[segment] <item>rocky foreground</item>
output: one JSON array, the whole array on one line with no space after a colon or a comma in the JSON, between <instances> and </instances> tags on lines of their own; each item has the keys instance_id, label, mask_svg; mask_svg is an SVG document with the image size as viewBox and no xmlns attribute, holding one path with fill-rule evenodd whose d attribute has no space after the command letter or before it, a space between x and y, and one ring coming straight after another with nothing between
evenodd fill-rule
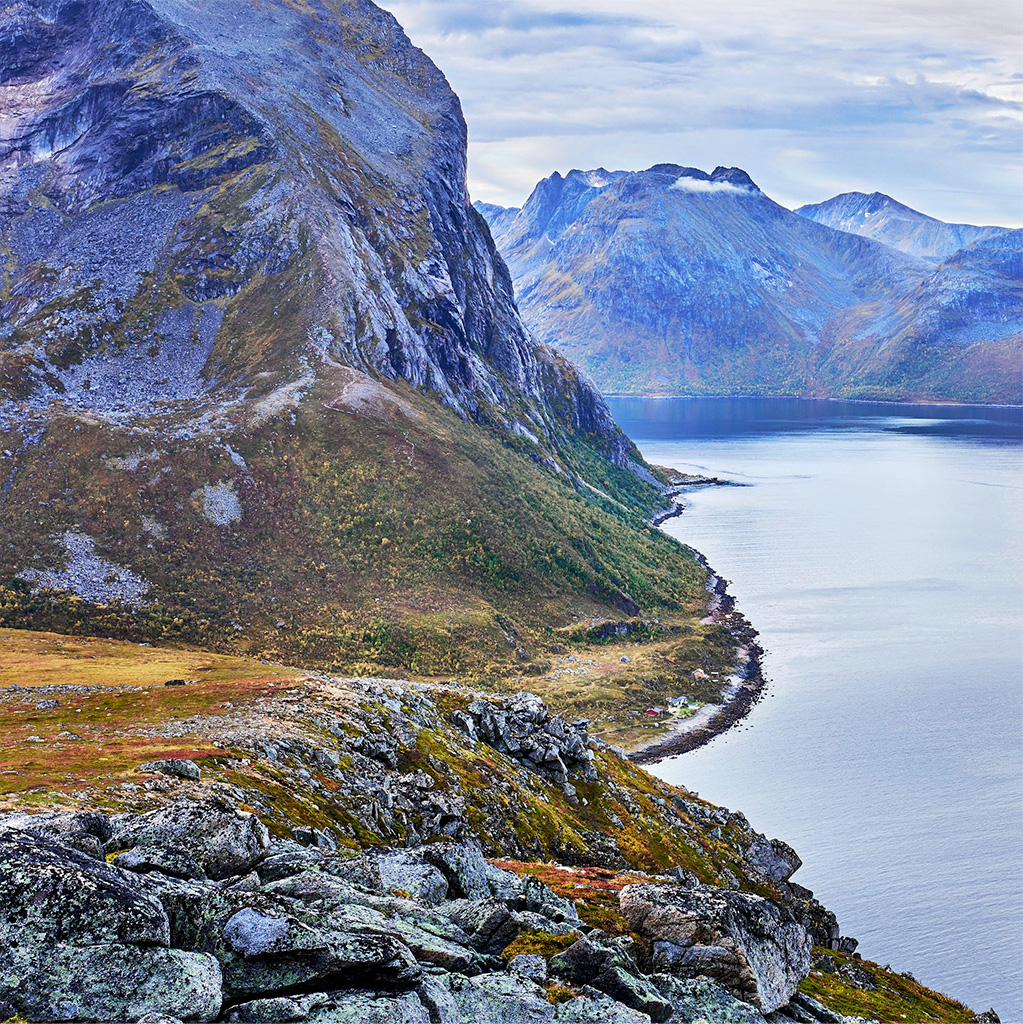
<instances>
[{"instance_id":1,"label":"rocky foreground","mask_svg":"<svg viewBox=\"0 0 1023 1024\"><path fill-rule=\"evenodd\" d=\"M530 693L504 699L398 681L309 678L247 696L240 687L218 710L147 727L148 736L102 733L103 751L150 749L218 736L210 757L165 757L101 775L93 751L90 787L62 793L58 786L6 798L0 834L0 1015L39 1021L289 1021L442 1024L548 1022L838 1022L853 1019L809 996L808 987L832 1003L902 1010L877 1019L977 1020L969 1010L851 955L856 940L841 937L835 917L790 878L801 862L791 847L753 831L744 817L654 779L589 734L584 722L568 723ZM73 716L83 735L93 726L85 687L11 687L3 695L13 714ZM47 752L75 773L72 738L64 734ZM202 684L185 682L179 700L201 705ZM97 688L101 709L116 707L112 688Z\"/></svg>"},{"instance_id":2,"label":"rocky foreground","mask_svg":"<svg viewBox=\"0 0 1023 1024\"><path fill-rule=\"evenodd\" d=\"M810 968L812 937L790 911L764 897L700 884L681 871L622 888L619 907L636 934L614 937L582 921L575 905L538 880L492 866L473 840L343 855L328 832L297 828L292 839L273 838L259 817L225 801L180 799L142 815L89 813L17 815L4 819L0 841L0 935L10 955L0 980L0 1014L55 1021L135 1020L157 1012L190 1021L441 1022L688 1022L702 1019L743 1022L844 1020L795 990ZM515 944L530 935L563 948L556 955L514 954Z\"/></svg>"}]
</instances>

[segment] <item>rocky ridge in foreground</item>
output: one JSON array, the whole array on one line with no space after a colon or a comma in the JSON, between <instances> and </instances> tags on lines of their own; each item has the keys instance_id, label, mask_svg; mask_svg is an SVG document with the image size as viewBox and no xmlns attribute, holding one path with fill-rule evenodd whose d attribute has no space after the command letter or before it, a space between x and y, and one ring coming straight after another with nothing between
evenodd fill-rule
<instances>
[{"instance_id":1,"label":"rocky ridge in foreground","mask_svg":"<svg viewBox=\"0 0 1023 1024\"><path fill-rule=\"evenodd\" d=\"M791 847L754 832L745 818L653 778L590 735L584 722L569 724L528 693L503 700L472 692L393 680L285 679L209 710L104 741L108 756L195 747L195 758L156 757L120 771L102 771L97 754L71 771L89 786L51 787L41 814L38 787L7 797L0 833L0 939L12 956L0 980L0 1015L19 1013L30 1020L133 1021L153 1012L185 1020L427 1022L728 1022L844 1021L805 990L853 1000L882 994L904 1010L918 1008L892 985L939 1000L909 981L849 957L856 941L841 938L835 918L790 878L801 862ZM81 697L58 685L5 691L5 699L69 709ZM968 1010L945 999L920 1019L973 1020ZM41 751L72 767L74 742L64 738ZM190 683L180 699L199 701ZM213 743L201 757L203 732Z\"/></svg>"}]
</instances>

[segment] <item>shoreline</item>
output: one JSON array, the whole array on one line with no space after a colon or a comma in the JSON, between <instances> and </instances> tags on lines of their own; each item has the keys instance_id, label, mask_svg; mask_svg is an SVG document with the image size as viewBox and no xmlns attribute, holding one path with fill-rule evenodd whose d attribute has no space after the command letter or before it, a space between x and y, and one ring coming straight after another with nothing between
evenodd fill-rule
<instances>
[{"instance_id":1,"label":"shoreline","mask_svg":"<svg viewBox=\"0 0 1023 1024\"><path fill-rule=\"evenodd\" d=\"M704 745L745 718L762 696L767 683L762 671L763 648L756 642L758 632L743 614L735 610L735 600L727 591L728 582L711 568L703 554L685 545L709 575L707 586L710 595L707 620L725 624L729 631L740 643L737 652L739 658L719 703L707 705L671 727L666 735L628 752L627 757L634 763L644 765L656 763L668 757L689 752ZM673 507L653 518L652 523L657 526L671 518L682 515L684 508L679 502L673 502Z\"/></svg>"}]
</instances>

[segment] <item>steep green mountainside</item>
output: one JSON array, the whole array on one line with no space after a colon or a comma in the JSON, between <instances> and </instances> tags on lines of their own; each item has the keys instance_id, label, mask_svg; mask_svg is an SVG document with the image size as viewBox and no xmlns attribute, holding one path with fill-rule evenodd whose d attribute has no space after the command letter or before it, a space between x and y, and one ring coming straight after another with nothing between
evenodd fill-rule
<instances>
[{"instance_id":1,"label":"steep green mountainside","mask_svg":"<svg viewBox=\"0 0 1023 1024\"><path fill-rule=\"evenodd\" d=\"M431 61L372 3L186 3L104 0L95 4L22 2L7 7L0 34L5 120L0 152L0 623L141 639L188 642L351 672L386 668L421 675L461 673L499 687L550 673L557 654L585 659L613 718L654 702L648 691L684 690L697 667L726 677L737 645L724 627L706 623L706 573L685 550L648 525L667 499L596 393L561 357L531 339L514 308L510 278L464 186L466 131L457 99ZM610 620L648 646L648 671L604 656L598 625ZM625 702L614 679L626 676L633 695Z\"/></svg>"},{"instance_id":2,"label":"steep green mountainside","mask_svg":"<svg viewBox=\"0 0 1023 1024\"><path fill-rule=\"evenodd\" d=\"M937 264L858 234L838 230L781 207L764 194L741 169L718 168L711 173L665 163L641 172L575 171L543 180L520 210L482 207L511 270L522 317L538 336L575 361L606 394L762 394L994 402L1023 402L1021 231L1003 231L981 237Z\"/></svg>"}]
</instances>

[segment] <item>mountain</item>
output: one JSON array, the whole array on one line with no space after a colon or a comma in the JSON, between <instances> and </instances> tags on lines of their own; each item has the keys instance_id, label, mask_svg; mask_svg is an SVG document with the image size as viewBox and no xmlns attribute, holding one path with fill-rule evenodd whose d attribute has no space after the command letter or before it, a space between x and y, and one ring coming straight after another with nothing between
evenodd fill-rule
<instances>
[{"instance_id":1,"label":"mountain","mask_svg":"<svg viewBox=\"0 0 1023 1024\"><path fill-rule=\"evenodd\" d=\"M549 670L550 649L590 649L587 623L643 616L688 627L653 644L666 660L654 678L620 664L608 678L668 682L704 657L726 664L737 646L726 629L704 625L707 574L689 552L648 526L666 502L661 485L615 426L600 396L559 355L532 340L516 312L509 275L465 186L466 128L457 99L440 73L388 14L366 0L204 4L173 0L22 0L4 5L0 41L4 117L0 129L0 623L154 641L186 642L336 670L466 674L499 684ZM641 684L627 701L612 683L611 718L652 702Z\"/></svg>"},{"instance_id":2,"label":"mountain","mask_svg":"<svg viewBox=\"0 0 1023 1024\"><path fill-rule=\"evenodd\" d=\"M999 231L978 240L938 264L859 235L835 229L780 207L740 169L718 168L712 173L663 163L640 172L575 171L541 180L521 210L485 213L511 271L521 314L536 335L568 356L607 394L792 394L881 399L1023 401L1023 323L1019 314L1021 232Z\"/></svg>"},{"instance_id":3,"label":"mountain","mask_svg":"<svg viewBox=\"0 0 1023 1024\"><path fill-rule=\"evenodd\" d=\"M913 256L942 260L968 245L1004 231L997 227L946 223L916 211L879 192L869 194L853 192L841 194L818 204L809 204L798 208L795 213L837 230L869 237Z\"/></svg>"}]
</instances>

